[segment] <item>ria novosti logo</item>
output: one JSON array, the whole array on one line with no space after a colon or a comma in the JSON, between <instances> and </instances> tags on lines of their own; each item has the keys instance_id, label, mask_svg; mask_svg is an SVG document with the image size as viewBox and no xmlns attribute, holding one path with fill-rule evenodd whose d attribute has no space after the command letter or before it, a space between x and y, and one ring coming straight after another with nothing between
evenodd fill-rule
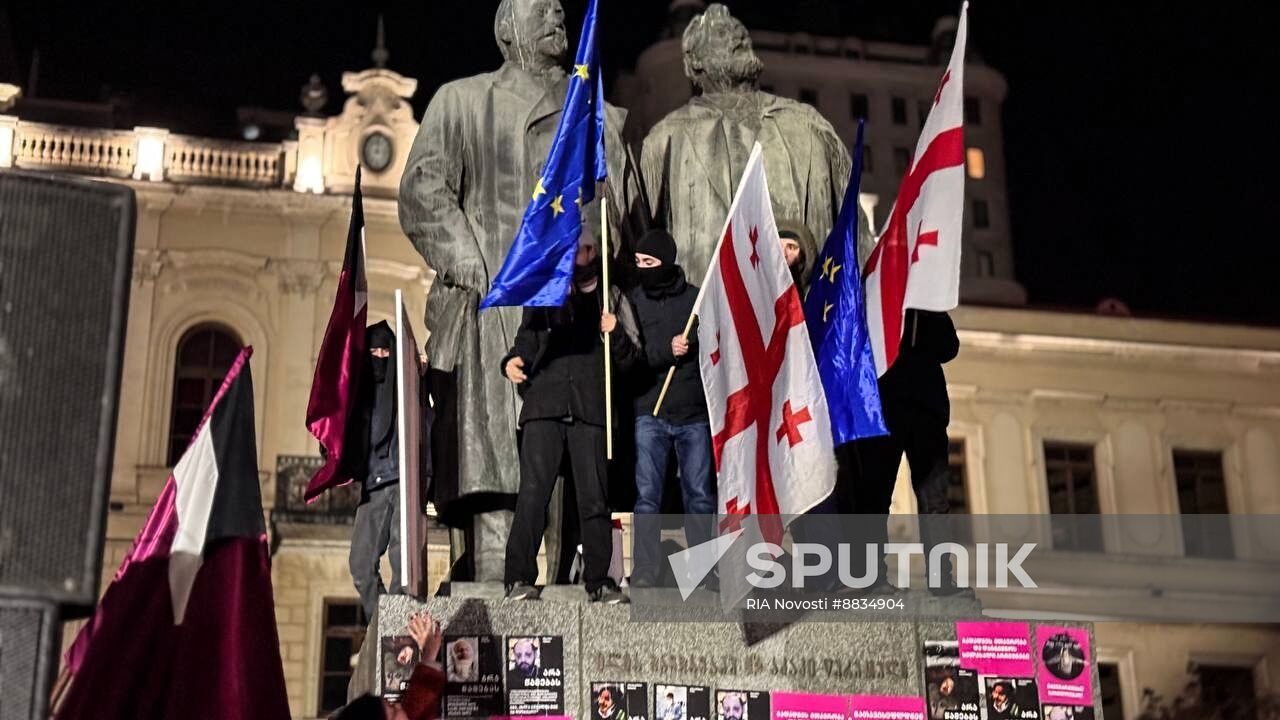
<instances>
[{"instance_id":1,"label":"ria novosti logo","mask_svg":"<svg viewBox=\"0 0 1280 720\"><path fill-rule=\"evenodd\" d=\"M804 590L809 579L828 576L834 567L841 583L850 589L865 589L877 583L881 556L896 556L898 570L895 585L902 589L911 589L911 556L926 556L923 543L852 544L840 542L833 547L818 543L793 543L788 565L778 560L789 554L779 545L769 542L756 542L748 547L742 557L744 565L739 568L748 584L759 589L777 589L785 586L797 590ZM971 549L957 543L940 543L927 552L927 566L939 568L944 557L949 556L957 586L980 588L1008 588L1011 576L1023 588L1039 587L1022 566L1038 544L1021 542L1013 553L1011 543L978 543ZM670 555L668 559L683 599L687 599L728 552L744 531L740 529ZM861 575L855 575L853 559L858 551L864 553L864 561L857 566L865 569ZM937 588L941 583L941 576L931 572L928 585Z\"/></svg>"}]
</instances>

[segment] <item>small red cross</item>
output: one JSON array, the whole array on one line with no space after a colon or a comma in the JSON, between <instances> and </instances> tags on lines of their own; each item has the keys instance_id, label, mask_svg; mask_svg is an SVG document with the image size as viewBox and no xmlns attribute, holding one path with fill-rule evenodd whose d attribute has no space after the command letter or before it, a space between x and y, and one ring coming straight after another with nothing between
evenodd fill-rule
<instances>
[{"instance_id":1,"label":"small red cross","mask_svg":"<svg viewBox=\"0 0 1280 720\"><path fill-rule=\"evenodd\" d=\"M738 498L732 498L726 503L725 510L725 517L721 521L719 526L720 534L728 534L741 530L741 522L743 517L750 513L750 502L740 508L738 502Z\"/></svg>"},{"instance_id":2,"label":"small red cross","mask_svg":"<svg viewBox=\"0 0 1280 720\"><path fill-rule=\"evenodd\" d=\"M944 73L934 99L934 106L937 106L940 102L944 87L949 82L951 74L950 68Z\"/></svg>"},{"instance_id":3,"label":"small red cross","mask_svg":"<svg viewBox=\"0 0 1280 720\"><path fill-rule=\"evenodd\" d=\"M938 230L933 230L926 233L921 232L922 228L922 221L919 222L917 232L917 242L913 250L911 257L911 263L915 263L919 261L919 253L921 245L929 245L937 247L939 234Z\"/></svg>"},{"instance_id":4,"label":"small red cross","mask_svg":"<svg viewBox=\"0 0 1280 720\"><path fill-rule=\"evenodd\" d=\"M791 448L804 441L799 429L800 424L812 421L812 417L807 407L803 407L797 412L793 413L791 409L791 403L789 399L783 403L782 422L776 432L776 441L781 442L786 437Z\"/></svg>"},{"instance_id":5,"label":"small red cross","mask_svg":"<svg viewBox=\"0 0 1280 720\"><path fill-rule=\"evenodd\" d=\"M760 260L757 250L758 234L758 228L753 226L749 232L749 237L752 247L752 251L749 259L754 269L758 267Z\"/></svg>"}]
</instances>

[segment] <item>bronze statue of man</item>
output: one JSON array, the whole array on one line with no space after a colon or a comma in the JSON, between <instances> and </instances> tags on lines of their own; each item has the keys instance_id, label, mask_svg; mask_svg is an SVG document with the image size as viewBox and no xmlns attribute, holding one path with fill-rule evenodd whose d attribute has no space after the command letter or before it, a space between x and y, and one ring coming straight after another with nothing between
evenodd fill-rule
<instances>
[{"instance_id":1,"label":"bronze statue of man","mask_svg":"<svg viewBox=\"0 0 1280 720\"><path fill-rule=\"evenodd\" d=\"M501 0L493 29L505 62L498 70L449 82L438 90L425 112L401 182L399 205L401 226L436 275L427 299L428 356L436 418L432 433L434 498L442 523L468 534L468 561L461 574L480 580L499 580L520 474L515 432L519 402L513 385L502 377L499 365L511 346L521 319L521 308L477 309L507 254L545 162L560 117L568 83L564 68L567 40L560 0ZM606 145L609 156L611 219L622 206L625 151L619 133L625 117L620 109L607 109ZM453 537L457 562L459 531Z\"/></svg>"},{"instance_id":2,"label":"bronze statue of man","mask_svg":"<svg viewBox=\"0 0 1280 720\"><path fill-rule=\"evenodd\" d=\"M763 92L757 83L764 66L753 50L748 30L723 5L713 4L689 23L682 38L685 74L702 93L658 122L644 141L640 166L657 225L665 226L677 241L678 255L692 282L701 283L752 147L757 140L763 145L765 166L775 216L802 223L819 245L825 240L837 216L850 170L850 154L828 121L811 106Z\"/></svg>"}]
</instances>

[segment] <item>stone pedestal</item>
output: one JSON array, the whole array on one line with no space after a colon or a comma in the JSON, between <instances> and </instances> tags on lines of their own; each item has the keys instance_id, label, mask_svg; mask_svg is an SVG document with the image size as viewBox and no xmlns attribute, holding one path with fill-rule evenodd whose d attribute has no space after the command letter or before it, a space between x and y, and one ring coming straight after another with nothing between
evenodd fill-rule
<instances>
[{"instance_id":1,"label":"stone pedestal","mask_svg":"<svg viewBox=\"0 0 1280 720\"><path fill-rule=\"evenodd\" d=\"M607 606L591 604L580 586L549 586L540 600L507 601L497 583L454 583L449 597L435 597L424 603L405 596L382 596L368 638L405 634L409 615L426 609L445 626L447 635L556 635L563 636L566 714L576 718L588 717L590 683L603 681L648 682L650 709L654 684L699 685L717 688L845 694L924 695L922 649L926 641L955 640L955 625L950 619L924 619L921 611L908 615L879 614L863 619L824 621L797 612L790 624L757 625L699 621L647 621L634 619L647 613L651 606ZM352 696L374 689L379 670L378 640L366 639L351 685ZM971 618L981 618L981 607L973 600ZM912 597L915 607L922 608L929 601Z\"/></svg>"}]
</instances>

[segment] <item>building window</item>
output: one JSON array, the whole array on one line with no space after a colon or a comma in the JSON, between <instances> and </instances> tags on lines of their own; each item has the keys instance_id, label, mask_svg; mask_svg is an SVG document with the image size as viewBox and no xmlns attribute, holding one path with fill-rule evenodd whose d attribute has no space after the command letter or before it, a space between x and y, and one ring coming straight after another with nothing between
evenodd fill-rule
<instances>
[{"instance_id":1,"label":"building window","mask_svg":"<svg viewBox=\"0 0 1280 720\"><path fill-rule=\"evenodd\" d=\"M195 433L204 414L241 348L241 343L234 333L220 326L202 325L189 330L182 338L177 347L175 376L173 388L168 456L168 465L173 466L185 451Z\"/></svg>"},{"instance_id":2,"label":"building window","mask_svg":"<svg viewBox=\"0 0 1280 720\"><path fill-rule=\"evenodd\" d=\"M800 88L799 95L800 102L808 104L816 108L818 105L818 93L816 90L809 88Z\"/></svg>"},{"instance_id":3,"label":"building window","mask_svg":"<svg viewBox=\"0 0 1280 720\"><path fill-rule=\"evenodd\" d=\"M1050 511L1052 515L1064 517L1050 519L1053 537L1053 547L1060 550L1101 551L1103 547L1098 519L1099 507L1093 445L1085 444L1045 441L1043 450Z\"/></svg>"},{"instance_id":4,"label":"building window","mask_svg":"<svg viewBox=\"0 0 1280 720\"><path fill-rule=\"evenodd\" d=\"M351 658L359 651L368 625L368 621L358 600L326 598L324 605L324 620L318 714L323 717L346 704L347 690L351 675Z\"/></svg>"},{"instance_id":5,"label":"building window","mask_svg":"<svg viewBox=\"0 0 1280 720\"><path fill-rule=\"evenodd\" d=\"M891 102L893 123L897 125L907 125L907 108L906 99L899 97L893 97Z\"/></svg>"},{"instance_id":6,"label":"building window","mask_svg":"<svg viewBox=\"0 0 1280 720\"><path fill-rule=\"evenodd\" d=\"M983 250L979 250L976 255L977 261L977 277L995 277L994 266L994 255L991 251Z\"/></svg>"},{"instance_id":7,"label":"building window","mask_svg":"<svg viewBox=\"0 0 1280 720\"><path fill-rule=\"evenodd\" d=\"M1099 691L1104 718L1108 720L1125 720L1122 691L1119 667L1116 663L1098 663L1098 670L1100 685Z\"/></svg>"},{"instance_id":8,"label":"building window","mask_svg":"<svg viewBox=\"0 0 1280 720\"><path fill-rule=\"evenodd\" d=\"M850 109L851 115L854 120L861 118L869 120L869 97L865 94L855 93L850 96Z\"/></svg>"},{"instance_id":9,"label":"building window","mask_svg":"<svg viewBox=\"0 0 1280 720\"><path fill-rule=\"evenodd\" d=\"M984 152L981 148L971 147L966 150L966 165L969 178L977 180L982 180L985 176L985 156Z\"/></svg>"},{"instance_id":10,"label":"building window","mask_svg":"<svg viewBox=\"0 0 1280 720\"><path fill-rule=\"evenodd\" d=\"M902 147L894 147L894 161L896 173L900 176L905 176L911 165L912 154L909 149Z\"/></svg>"},{"instance_id":11,"label":"building window","mask_svg":"<svg viewBox=\"0 0 1280 720\"><path fill-rule=\"evenodd\" d=\"M971 125L981 125L981 120L980 103L977 97L967 96L963 100L964 119L966 124Z\"/></svg>"},{"instance_id":12,"label":"building window","mask_svg":"<svg viewBox=\"0 0 1280 720\"><path fill-rule=\"evenodd\" d=\"M972 201L973 219L973 227L977 229L986 229L990 227L989 207L985 200L977 199Z\"/></svg>"},{"instance_id":13,"label":"building window","mask_svg":"<svg viewBox=\"0 0 1280 720\"><path fill-rule=\"evenodd\" d=\"M872 147L869 145L864 144L862 151L862 172L868 174L873 172Z\"/></svg>"},{"instance_id":14,"label":"building window","mask_svg":"<svg viewBox=\"0 0 1280 720\"><path fill-rule=\"evenodd\" d=\"M932 100L918 100L918 111L920 128L923 128L926 122L933 105Z\"/></svg>"},{"instance_id":15,"label":"building window","mask_svg":"<svg viewBox=\"0 0 1280 720\"><path fill-rule=\"evenodd\" d=\"M1183 450L1174 449L1173 462L1183 528L1184 550L1188 557L1230 558L1234 556L1222 458L1220 452Z\"/></svg>"},{"instance_id":16,"label":"building window","mask_svg":"<svg viewBox=\"0 0 1280 720\"><path fill-rule=\"evenodd\" d=\"M1253 669L1249 667L1200 665L1196 668L1199 680L1202 708L1216 710L1215 720L1253 720L1257 718L1257 699Z\"/></svg>"}]
</instances>

